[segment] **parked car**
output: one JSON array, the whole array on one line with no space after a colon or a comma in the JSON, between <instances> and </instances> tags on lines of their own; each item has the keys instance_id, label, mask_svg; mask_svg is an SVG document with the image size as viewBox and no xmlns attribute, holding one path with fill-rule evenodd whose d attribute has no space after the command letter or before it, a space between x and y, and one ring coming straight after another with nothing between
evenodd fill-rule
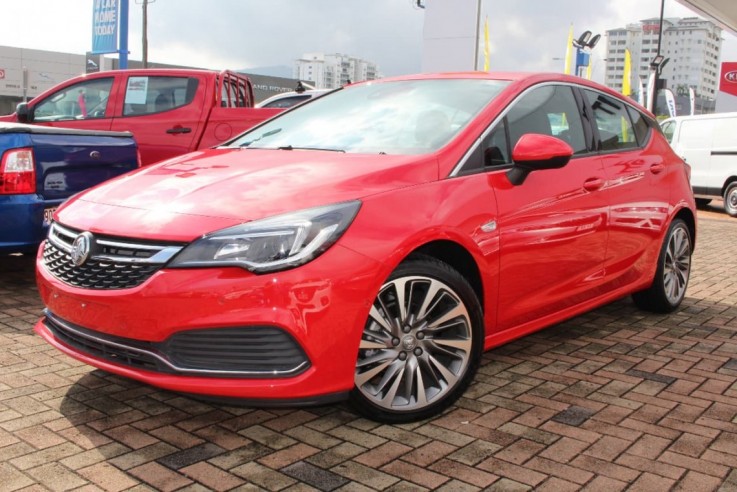
<instances>
[{"instance_id":1,"label":"parked car","mask_svg":"<svg viewBox=\"0 0 737 492\"><path fill-rule=\"evenodd\" d=\"M284 109L289 108L307 101L313 98L321 96L329 92L331 89L315 89L311 90L291 91L274 95L257 104L256 107L261 108L279 108Z\"/></svg>"},{"instance_id":2,"label":"parked car","mask_svg":"<svg viewBox=\"0 0 737 492\"><path fill-rule=\"evenodd\" d=\"M676 153L689 163L692 169L691 184L698 204L705 205L715 198L723 198L725 211L732 217L737 217L737 112L689 116L681 116L668 119L662 123L663 130Z\"/></svg>"},{"instance_id":3,"label":"parked car","mask_svg":"<svg viewBox=\"0 0 737 492\"><path fill-rule=\"evenodd\" d=\"M52 214L65 199L78 192L139 167L136 145L131 133L88 131L50 128L0 122L0 254L35 251L41 241L45 238Z\"/></svg>"},{"instance_id":4,"label":"parked car","mask_svg":"<svg viewBox=\"0 0 737 492\"><path fill-rule=\"evenodd\" d=\"M102 130L129 131L133 133L140 149L142 165L146 165L196 150L208 148L231 138L278 113L282 109L255 109L252 84L247 76L229 71L220 72L189 69L138 69L131 70L107 71L84 75L66 81L46 91L27 103L21 103L14 114L0 118L0 121L16 121L56 127Z\"/></svg>"},{"instance_id":5,"label":"parked car","mask_svg":"<svg viewBox=\"0 0 737 492\"><path fill-rule=\"evenodd\" d=\"M670 313L681 304L687 288L696 229L695 205L688 181L688 166L672 151L651 113L607 88L580 78L555 74L499 74L478 73L409 76L352 85L286 112L220 147L145 168L76 197L59 209L37 263L39 290L47 308L35 329L47 342L73 357L110 372L183 393L235 398L260 405L315 404L349 398L359 412L380 421L399 422L431 417L453 403L473 379L483 351L631 294L640 308Z\"/></svg>"}]
</instances>

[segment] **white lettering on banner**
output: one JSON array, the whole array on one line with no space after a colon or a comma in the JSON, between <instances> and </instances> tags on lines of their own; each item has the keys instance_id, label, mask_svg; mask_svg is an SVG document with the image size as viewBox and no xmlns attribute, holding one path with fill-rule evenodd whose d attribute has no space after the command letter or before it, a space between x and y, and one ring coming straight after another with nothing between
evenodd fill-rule
<instances>
[{"instance_id":1,"label":"white lettering on banner","mask_svg":"<svg viewBox=\"0 0 737 492\"><path fill-rule=\"evenodd\" d=\"M96 26L94 27L95 35L100 36L111 35L115 33L116 24L115 26L115 24L111 25L104 25Z\"/></svg>"}]
</instances>

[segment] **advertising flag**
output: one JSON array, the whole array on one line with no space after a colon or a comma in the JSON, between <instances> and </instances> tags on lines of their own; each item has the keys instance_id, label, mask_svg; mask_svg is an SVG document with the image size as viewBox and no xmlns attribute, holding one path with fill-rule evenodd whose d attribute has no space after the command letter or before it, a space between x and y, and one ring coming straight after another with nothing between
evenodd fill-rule
<instances>
[{"instance_id":1,"label":"advertising flag","mask_svg":"<svg viewBox=\"0 0 737 492\"><path fill-rule=\"evenodd\" d=\"M645 96L644 91L643 82L642 78L639 76L637 77L638 83L638 96L637 100L639 104L644 105L645 105Z\"/></svg>"},{"instance_id":2,"label":"advertising flag","mask_svg":"<svg viewBox=\"0 0 737 492\"><path fill-rule=\"evenodd\" d=\"M489 34L488 19L487 15L485 19L484 30L484 71L489 71L490 65L489 61L490 59L490 51Z\"/></svg>"},{"instance_id":3,"label":"advertising flag","mask_svg":"<svg viewBox=\"0 0 737 492\"><path fill-rule=\"evenodd\" d=\"M689 86L689 90L690 110L690 114L693 115L695 114L695 92L693 88Z\"/></svg>"},{"instance_id":4,"label":"advertising flag","mask_svg":"<svg viewBox=\"0 0 737 492\"><path fill-rule=\"evenodd\" d=\"M573 24L571 24L569 29L569 33L567 41L567 45L565 59L564 74L571 75L571 58L573 54Z\"/></svg>"},{"instance_id":5,"label":"advertising flag","mask_svg":"<svg viewBox=\"0 0 737 492\"><path fill-rule=\"evenodd\" d=\"M664 89L663 91L665 95L667 108L670 117L676 116L676 107L675 98L673 92L669 89Z\"/></svg>"},{"instance_id":6,"label":"advertising flag","mask_svg":"<svg viewBox=\"0 0 737 492\"><path fill-rule=\"evenodd\" d=\"M645 107L650 110L654 113L655 109L653 103L655 99L655 93L654 95L655 87L655 81L656 76L655 72L651 72L650 76L648 80L646 96L645 103L646 101Z\"/></svg>"},{"instance_id":7,"label":"advertising flag","mask_svg":"<svg viewBox=\"0 0 737 492\"><path fill-rule=\"evenodd\" d=\"M97 54L112 53L117 52L118 28L118 12L119 0L93 0L92 47L91 54Z\"/></svg>"},{"instance_id":8,"label":"advertising flag","mask_svg":"<svg viewBox=\"0 0 737 492\"><path fill-rule=\"evenodd\" d=\"M624 70L622 82L622 94L626 96L631 96L631 55L629 49L625 49L624 66Z\"/></svg>"}]
</instances>

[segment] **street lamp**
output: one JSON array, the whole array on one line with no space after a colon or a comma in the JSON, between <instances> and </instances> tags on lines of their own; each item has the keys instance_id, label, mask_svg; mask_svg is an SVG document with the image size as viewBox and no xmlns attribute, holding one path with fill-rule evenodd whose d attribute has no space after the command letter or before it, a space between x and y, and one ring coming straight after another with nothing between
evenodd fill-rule
<instances>
[{"instance_id":1,"label":"street lamp","mask_svg":"<svg viewBox=\"0 0 737 492\"><path fill-rule=\"evenodd\" d=\"M576 59L575 74L580 77L584 77L580 70L584 67L588 67L590 60L590 56L589 52L594 48L600 39L600 34L597 34L592 37L591 31L587 30L580 35L578 39L573 40L573 45L576 49Z\"/></svg>"}]
</instances>

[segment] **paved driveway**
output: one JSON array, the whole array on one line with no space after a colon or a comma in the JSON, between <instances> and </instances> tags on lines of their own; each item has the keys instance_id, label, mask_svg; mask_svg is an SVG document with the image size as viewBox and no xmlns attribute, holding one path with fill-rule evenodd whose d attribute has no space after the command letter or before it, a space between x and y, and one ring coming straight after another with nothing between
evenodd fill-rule
<instances>
[{"instance_id":1,"label":"paved driveway","mask_svg":"<svg viewBox=\"0 0 737 492\"><path fill-rule=\"evenodd\" d=\"M410 425L380 425L358 417L343 405L309 409L263 410L206 404L91 369L50 348L30 330L42 308L34 286L32 261L23 257L0 257L0 490L231 490L373 490L578 490L737 490L737 222L715 209L703 213L694 261L694 274L682 309L668 317L639 312L628 298L487 353L476 380L459 403L437 419Z\"/></svg>"}]
</instances>

